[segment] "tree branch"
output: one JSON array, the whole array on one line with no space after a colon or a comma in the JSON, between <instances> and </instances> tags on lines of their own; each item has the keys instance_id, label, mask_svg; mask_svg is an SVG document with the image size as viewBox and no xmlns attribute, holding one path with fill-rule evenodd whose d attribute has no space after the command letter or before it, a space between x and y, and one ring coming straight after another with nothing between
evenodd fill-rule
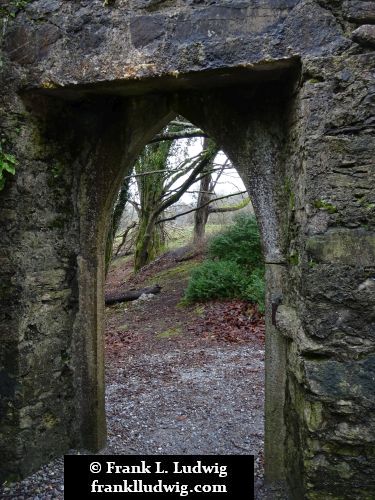
<instances>
[{"instance_id":1,"label":"tree branch","mask_svg":"<svg viewBox=\"0 0 375 500\"><path fill-rule=\"evenodd\" d=\"M138 216L139 216L140 212L140 207L138 203L130 199L128 199L128 201L135 209Z\"/></svg>"},{"instance_id":2,"label":"tree branch","mask_svg":"<svg viewBox=\"0 0 375 500\"><path fill-rule=\"evenodd\" d=\"M203 150L197 155L193 157L184 160L178 167L177 172L174 176L170 178L169 182L165 185L163 190L164 192L163 197L177 180L185 175L197 164L204 158L208 151Z\"/></svg>"},{"instance_id":3,"label":"tree branch","mask_svg":"<svg viewBox=\"0 0 375 500\"><path fill-rule=\"evenodd\" d=\"M157 224L177 219L179 217L196 211L200 209L205 206L217 201L231 197L247 193L247 191L241 191L243 192L238 192L227 195L220 197L218 197L207 202L199 207L196 207L187 211L175 215L167 218L161 219L157 221ZM248 197L248 201L245 206L251 201ZM226 208L230 208L228 207L223 207Z\"/></svg>"},{"instance_id":4,"label":"tree branch","mask_svg":"<svg viewBox=\"0 0 375 500\"><path fill-rule=\"evenodd\" d=\"M165 200L154 212L152 216L156 217L169 207L178 201L189 187L196 182L196 178L198 174L204 170L207 165L211 162L213 154L217 154L218 148L214 148L213 151L206 151L206 152L201 160L200 158L196 165L191 172L189 176L181 185L178 191Z\"/></svg>"},{"instance_id":5,"label":"tree branch","mask_svg":"<svg viewBox=\"0 0 375 500\"><path fill-rule=\"evenodd\" d=\"M207 171L203 174L201 176L197 177L193 183L193 184L198 182L205 177L206 177L217 171L219 169L214 169ZM179 186L178 188L171 190L166 191L163 195L162 198L170 194L170 193L177 192L181 189L180 188ZM184 192L188 192L190 191L186 191Z\"/></svg>"},{"instance_id":6,"label":"tree branch","mask_svg":"<svg viewBox=\"0 0 375 500\"><path fill-rule=\"evenodd\" d=\"M167 132L156 135L149 143L150 144L163 141L170 141L198 137L208 137L208 135L204 133L201 129L193 129L189 130L185 130L173 132Z\"/></svg>"},{"instance_id":7,"label":"tree branch","mask_svg":"<svg viewBox=\"0 0 375 500\"><path fill-rule=\"evenodd\" d=\"M131 229L135 228L137 224L134 220L126 229L124 233L121 236L122 240L116 251L115 255L117 256L124 245L126 241L126 239Z\"/></svg>"},{"instance_id":8,"label":"tree branch","mask_svg":"<svg viewBox=\"0 0 375 500\"><path fill-rule=\"evenodd\" d=\"M223 213L235 211L239 210L247 206L250 202L250 198L245 198L244 200L239 203L238 204L225 207L218 207L210 208L209 211L210 214L215 213ZM238 194L240 193L235 193Z\"/></svg>"}]
</instances>

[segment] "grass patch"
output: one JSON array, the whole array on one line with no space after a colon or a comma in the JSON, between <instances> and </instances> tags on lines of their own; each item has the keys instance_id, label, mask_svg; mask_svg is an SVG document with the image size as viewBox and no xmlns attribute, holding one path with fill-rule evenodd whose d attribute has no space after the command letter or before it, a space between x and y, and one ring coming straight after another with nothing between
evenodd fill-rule
<instances>
[{"instance_id":1,"label":"grass patch","mask_svg":"<svg viewBox=\"0 0 375 500\"><path fill-rule=\"evenodd\" d=\"M168 239L166 245L166 250L174 250L182 247L191 244L193 237L193 225L185 225L187 226L174 227L169 230L169 234ZM218 224L206 224L206 235L211 236L217 234L222 231L225 226Z\"/></svg>"},{"instance_id":2,"label":"grass patch","mask_svg":"<svg viewBox=\"0 0 375 500\"><path fill-rule=\"evenodd\" d=\"M130 255L131 256L122 256L113 258L110 265L110 269L115 269L124 267L127 263L132 262L132 261L134 258L134 257Z\"/></svg>"},{"instance_id":3,"label":"grass patch","mask_svg":"<svg viewBox=\"0 0 375 500\"><path fill-rule=\"evenodd\" d=\"M192 270L199 264L195 261L188 261L180 263L174 267L169 269L164 270L157 273L147 280L145 283L146 286L152 284L157 283L161 286L165 286L171 283L182 280L186 280L190 277Z\"/></svg>"},{"instance_id":4,"label":"grass patch","mask_svg":"<svg viewBox=\"0 0 375 500\"><path fill-rule=\"evenodd\" d=\"M180 327L172 327L160 333L156 334L156 338L161 339L167 339L180 335L182 332L182 328Z\"/></svg>"},{"instance_id":5,"label":"grass patch","mask_svg":"<svg viewBox=\"0 0 375 500\"><path fill-rule=\"evenodd\" d=\"M201 317L204 315L205 311L205 306L201 304L199 305L198 305L194 308L194 312L196 316Z\"/></svg>"}]
</instances>

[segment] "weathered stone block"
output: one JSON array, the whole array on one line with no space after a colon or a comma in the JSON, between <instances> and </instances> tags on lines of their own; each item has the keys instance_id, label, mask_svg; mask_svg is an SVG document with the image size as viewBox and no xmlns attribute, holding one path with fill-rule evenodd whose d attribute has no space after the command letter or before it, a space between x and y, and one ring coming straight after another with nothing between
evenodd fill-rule
<instances>
[{"instance_id":1,"label":"weathered stone block","mask_svg":"<svg viewBox=\"0 0 375 500\"><path fill-rule=\"evenodd\" d=\"M375 23L375 2L372 0L348 0L344 2L343 7L344 16L350 21L359 24L366 24Z\"/></svg>"},{"instance_id":2,"label":"weathered stone block","mask_svg":"<svg viewBox=\"0 0 375 500\"><path fill-rule=\"evenodd\" d=\"M354 230L339 229L335 229L324 234L311 237L307 240L306 247L309 258L318 263L338 263L351 266L372 266L375 261L375 234L362 230L352 229Z\"/></svg>"},{"instance_id":3,"label":"weathered stone block","mask_svg":"<svg viewBox=\"0 0 375 500\"><path fill-rule=\"evenodd\" d=\"M161 16L156 16L152 17L148 16L140 16L131 20L130 25L131 38L133 43L134 47L139 48L145 47L165 34L165 18Z\"/></svg>"},{"instance_id":4,"label":"weathered stone block","mask_svg":"<svg viewBox=\"0 0 375 500\"><path fill-rule=\"evenodd\" d=\"M366 45L373 46L375 45L375 26L373 25L363 25L353 31L352 36L353 40L358 43L362 45Z\"/></svg>"},{"instance_id":5,"label":"weathered stone block","mask_svg":"<svg viewBox=\"0 0 375 500\"><path fill-rule=\"evenodd\" d=\"M375 375L375 355L369 355L363 359L356 361L337 361L333 360L309 361L305 361L306 375L306 379L309 387L312 393L318 396L322 396L328 400L360 400L363 406L369 408L373 408L375 403L375 393L373 389L373 382Z\"/></svg>"}]
</instances>

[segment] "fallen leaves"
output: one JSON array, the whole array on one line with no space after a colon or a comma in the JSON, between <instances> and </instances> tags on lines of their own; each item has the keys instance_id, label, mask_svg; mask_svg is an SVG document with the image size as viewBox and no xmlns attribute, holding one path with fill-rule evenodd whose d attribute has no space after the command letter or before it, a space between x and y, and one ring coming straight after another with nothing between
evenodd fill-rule
<instances>
[{"instance_id":1,"label":"fallen leaves","mask_svg":"<svg viewBox=\"0 0 375 500\"><path fill-rule=\"evenodd\" d=\"M236 343L254 341L264 344L265 330L264 317L259 312L256 307L248 302L239 300L217 300L207 304L202 318L199 318L194 326L190 326L189 330L195 330L197 334L202 335L203 337L227 342Z\"/></svg>"}]
</instances>

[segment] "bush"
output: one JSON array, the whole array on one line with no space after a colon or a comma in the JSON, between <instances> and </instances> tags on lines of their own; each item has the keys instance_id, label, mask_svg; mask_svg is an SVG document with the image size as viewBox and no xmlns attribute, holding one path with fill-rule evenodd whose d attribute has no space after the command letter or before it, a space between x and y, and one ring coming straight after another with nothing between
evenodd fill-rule
<instances>
[{"instance_id":1,"label":"bush","mask_svg":"<svg viewBox=\"0 0 375 500\"><path fill-rule=\"evenodd\" d=\"M239 215L235 220L235 224L231 226L225 231L213 237L209 245L208 252L209 259L193 270L184 298L186 302L191 302L216 298L239 298L258 303L260 312L264 312L264 295L265 291L264 274L264 267L258 228L254 217L247 215Z\"/></svg>"},{"instance_id":2,"label":"bush","mask_svg":"<svg viewBox=\"0 0 375 500\"><path fill-rule=\"evenodd\" d=\"M248 279L242 295L245 299L258 304L258 308L260 312L264 313L265 309L265 285L264 268L256 268L253 272Z\"/></svg>"},{"instance_id":3,"label":"bush","mask_svg":"<svg viewBox=\"0 0 375 500\"><path fill-rule=\"evenodd\" d=\"M189 282L188 287L185 293L185 300L188 302L211 299L212 298L233 298L238 296L238 291L243 288L243 271L239 265L234 262L221 260L215 261L207 260L193 270Z\"/></svg>"},{"instance_id":4,"label":"bush","mask_svg":"<svg viewBox=\"0 0 375 500\"><path fill-rule=\"evenodd\" d=\"M217 258L223 260L228 260L233 261L251 271L255 268L263 265L263 259L259 231L255 217L247 214L239 214L234 220L234 224L230 226L223 232L212 238L208 248L208 254L211 259Z\"/></svg>"}]
</instances>

